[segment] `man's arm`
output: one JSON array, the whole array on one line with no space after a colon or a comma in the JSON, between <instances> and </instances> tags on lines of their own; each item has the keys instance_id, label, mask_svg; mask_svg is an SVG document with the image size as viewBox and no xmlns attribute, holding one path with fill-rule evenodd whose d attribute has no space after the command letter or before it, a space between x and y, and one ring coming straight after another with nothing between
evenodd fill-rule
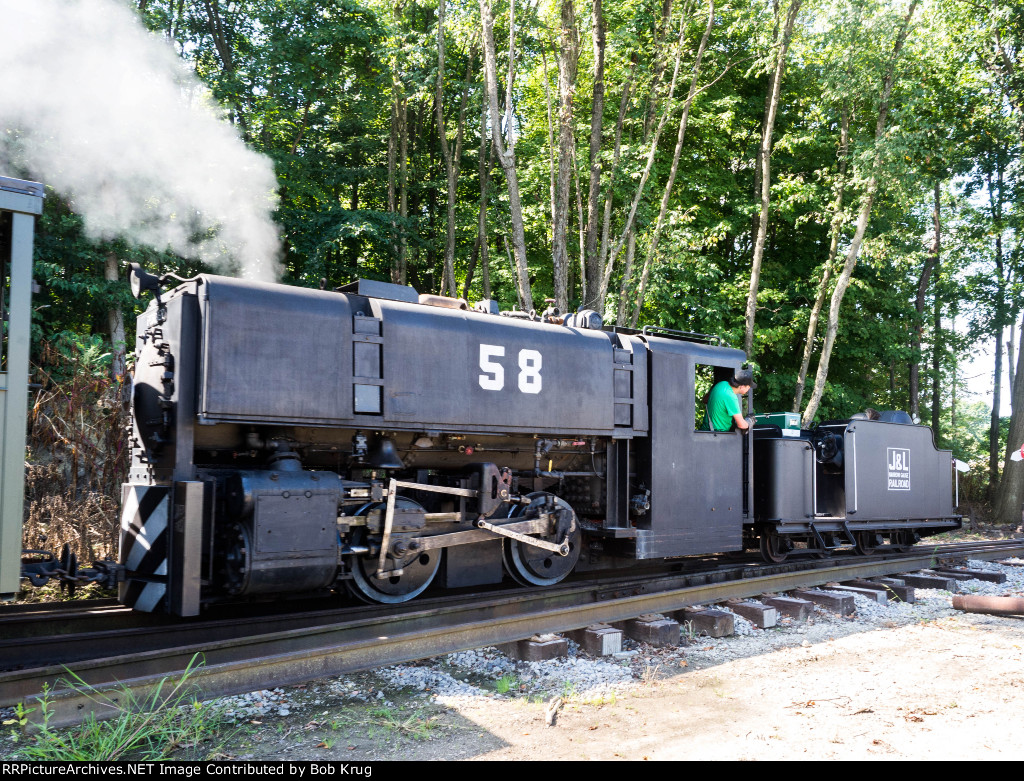
<instances>
[{"instance_id":1,"label":"man's arm","mask_svg":"<svg viewBox=\"0 0 1024 781\"><path fill-rule=\"evenodd\" d=\"M741 430L745 431L749 429L749 424L747 420L743 417L742 413L737 413L733 415L733 424L737 430Z\"/></svg>"}]
</instances>

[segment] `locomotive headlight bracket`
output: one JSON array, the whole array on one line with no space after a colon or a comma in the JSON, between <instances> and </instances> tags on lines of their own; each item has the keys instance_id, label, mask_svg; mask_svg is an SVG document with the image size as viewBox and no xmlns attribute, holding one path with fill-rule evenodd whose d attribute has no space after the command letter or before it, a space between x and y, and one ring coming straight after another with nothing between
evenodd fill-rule
<instances>
[{"instance_id":1,"label":"locomotive headlight bracket","mask_svg":"<svg viewBox=\"0 0 1024 781\"><path fill-rule=\"evenodd\" d=\"M139 263L130 263L130 284L133 297L138 300L144 292L151 291L154 293L158 306L160 303L160 287L163 281L163 277L158 277L145 271Z\"/></svg>"},{"instance_id":2,"label":"locomotive headlight bracket","mask_svg":"<svg viewBox=\"0 0 1024 781\"><path fill-rule=\"evenodd\" d=\"M155 275L145 271L139 263L130 263L130 285L133 298L140 299L143 293L148 291L153 292L158 306L161 306L161 287L170 279L174 279L180 282L187 282L191 279L184 278L172 272L168 272L160 276Z\"/></svg>"}]
</instances>

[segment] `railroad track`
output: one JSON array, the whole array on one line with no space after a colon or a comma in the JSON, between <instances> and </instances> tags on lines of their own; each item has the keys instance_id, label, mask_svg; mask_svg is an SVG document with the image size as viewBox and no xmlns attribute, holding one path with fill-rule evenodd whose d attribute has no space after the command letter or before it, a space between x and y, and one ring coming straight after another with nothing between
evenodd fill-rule
<instances>
[{"instance_id":1,"label":"railroad track","mask_svg":"<svg viewBox=\"0 0 1024 781\"><path fill-rule=\"evenodd\" d=\"M68 685L71 669L80 681L102 691L131 692L143 698L166 678L181 673L198 658L202 663L191 679L201 697L210 698L295 683L467 649L515 641L538 633L563 632L602 622L620 621L648 613L671 612L689 606L811 587L830 582L890 575L934 566L937 561L969 557L991 559L1024 554L1024 540L918 547L906 553L874 556L839 556L825 560L799 559L776 566L747 561L707 562L697 571L656 573L641 577L578 580L553 589L517 589L418 601L404 605L306 609L280 609L272 614L234 610L231 617L214 616L197 622L135 614L111 604L56 609L22 606L0 612L0 707L33 700L45 689L50 692L51 726L70 725L98 706L94 695ZM45 625L65 630L47 634L34 628Z\"/></svg>"}]
</instances>

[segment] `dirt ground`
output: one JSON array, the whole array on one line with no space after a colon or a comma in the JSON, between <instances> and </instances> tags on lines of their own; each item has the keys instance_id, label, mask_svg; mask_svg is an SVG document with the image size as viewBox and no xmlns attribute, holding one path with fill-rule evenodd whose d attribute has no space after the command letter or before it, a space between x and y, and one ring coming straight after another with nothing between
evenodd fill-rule
<instances>
[{"instance_id":1,"label":"dirt ground","mask_svg":"<svg viewBox=\"0 0 1024 781\"><path fill-rule=\"evenodd\" d=\"M550 700L522 698L475 698L444 706L390 693L387 706L336 707L317 682L289 695L305 701L288 718L268 717L247 723L215 753L222 759L369 760L565 760L1024 759L1024 619L960 614L941 619L854 633L812 644L795 633L775 651L702 668L654 665L624 693L588 700L567 695L551 727L545 722ZM372 674L360 680L373 689Z\"/></svg>"}]
</instances>

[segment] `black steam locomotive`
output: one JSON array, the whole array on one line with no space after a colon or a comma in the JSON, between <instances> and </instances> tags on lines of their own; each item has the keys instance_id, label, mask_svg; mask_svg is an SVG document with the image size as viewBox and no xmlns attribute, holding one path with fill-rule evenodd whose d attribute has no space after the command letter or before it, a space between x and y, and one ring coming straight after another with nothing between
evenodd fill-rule
<instances>
[{"instance_id":1,"label":"black steam locomotive","mask_svg":"<svg viewBox=\"0 0 1024 781\"><path fill-rule=\"evenodd\" d=\"M411 287L364 281L332 292L201 275L161 295L160 281L135 268L132 287L155 292L155 299L138 321L130 482L124 486L120 562L124 570L120 600L136 609L195 616L208 602L345 588L368 601L399 604L435 583L452 588L498 583L506 573L525 585L557 584L571 572L758 547L769 561L781 561L795 546L821 554L845 544L861 550L912 545L921 536L956 527L952 454L935 449L930 429L900 418L833 421L804 432L778 421L756 426L752 436L700 430L703 391L744 365L745 355L708 337L658 330L606 330L596 313L583 311L564 317L498 311L497 305L418 295Z\"/></svg>"}]
</instances>

